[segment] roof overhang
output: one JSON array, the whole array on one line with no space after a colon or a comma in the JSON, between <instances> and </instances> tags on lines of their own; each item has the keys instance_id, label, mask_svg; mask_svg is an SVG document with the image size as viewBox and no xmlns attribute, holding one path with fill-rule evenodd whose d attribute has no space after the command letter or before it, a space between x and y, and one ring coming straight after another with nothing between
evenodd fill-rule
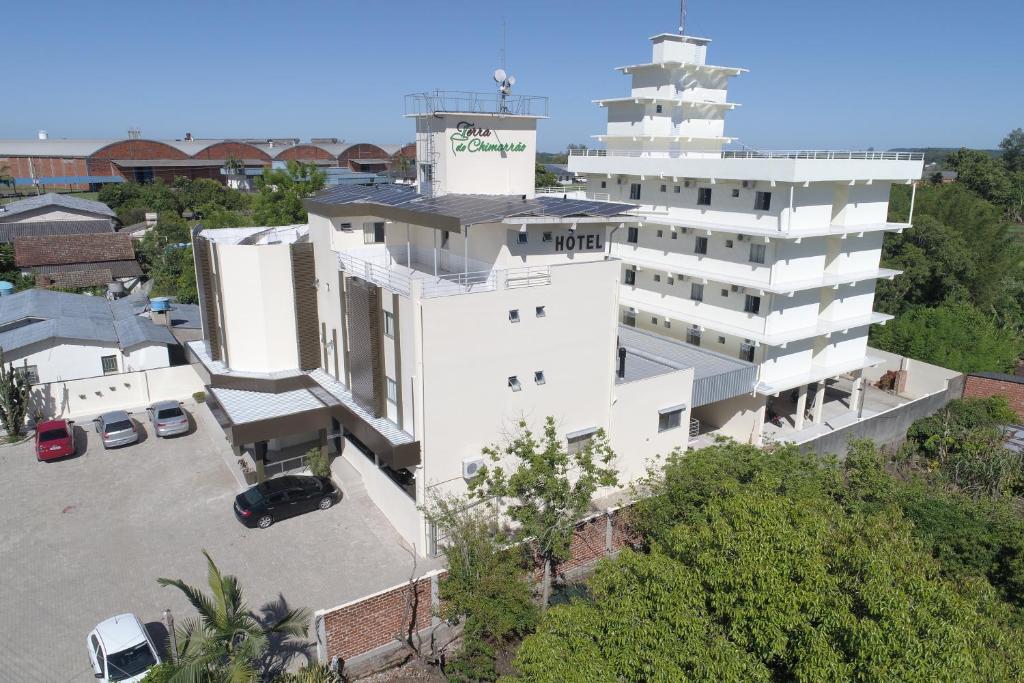
<instances>
[{"instance_id":1,"label":"roof overhang","mask_svg":"<svg viewBox=\"0 0 1024 683\"><path fill-rule=\"evenodd\" d=\"M308 212L331 218L340 217L372 216L394 221L458 233L463 232L461 221L456 217L429 212L418 211L402 207L376 203L361 202L333 203L320 202L314 199L304 199L303 203Z\"/></svg>"}]
</instances>

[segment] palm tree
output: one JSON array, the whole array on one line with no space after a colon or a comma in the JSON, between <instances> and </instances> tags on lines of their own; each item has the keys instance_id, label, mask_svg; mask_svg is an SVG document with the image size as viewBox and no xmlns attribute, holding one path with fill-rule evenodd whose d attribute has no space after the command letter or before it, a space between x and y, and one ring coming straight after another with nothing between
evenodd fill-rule
<instances>
[{"instance_id":1,"label":"palm tree","mask_svg":"<svg viewBox=\"0 0 1024 683\"><path fill-rule=\"evenodd\" d=\"M205 683L209 681L229 681L233 683L247 683L257 679L257 663L267 652L271 636L304 637L310 617L306 609L285 609L280 617L267 622L260 620L246 605L236 576L222 575L207 551L202 551L208 562L208 583L212 594L208 595L178 579L157 578L159 585L177 587L197 611L199 616L184 620L175 630L177 641L177 661L168 683ZM264 613L275 613L273 609L264 608Z\"/></svg>"}]
</instances>

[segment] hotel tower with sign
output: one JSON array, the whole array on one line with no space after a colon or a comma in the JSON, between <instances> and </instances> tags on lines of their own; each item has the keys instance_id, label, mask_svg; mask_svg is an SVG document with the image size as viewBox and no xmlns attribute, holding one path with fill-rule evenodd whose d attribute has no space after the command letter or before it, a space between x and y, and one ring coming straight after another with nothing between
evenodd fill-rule
<instances>
[{"instance_id":1,"label":"hotel tower with sign","mask_svg":"<svg viewBox=\"0 0 1024 683\"><path fill-rule=\"evenodd\" d=\"M892 317L872 311L876 282L899 274L879 266L884 233L906 230L910 224L887 221L890 187L920 179L923 161L918 153L726 150L725 114L739 105L728 100L728 82L745 69L707 64L708 39L674 34L654 35L652 61L618 68L631 79L631 94L595 102L607 110L607 133L595 136L605 148L570 151L569 169L587 178L585 197L632 204L640 221L612 233L609 254L620 269L619 317L624 325L756 364L757 392L713 405L693 406L692 417L700 432L718 429L744 410L758 410L762 416L750 437L756 444L766 435L798 441L823 420L823 405L840 389L847 407L837 415L830 428L863 418L864 370L881 362L867 346L869 327Z\"/></svg>"},{"instance_id":2,"label":"hotel tower with sign","mask_svg":"<svg viewBox=\"0 0 1024 683\"><path fill-rule=\"evenodd\" d=\"M344 459L359 474L368 493L402 536L424 553L437 543L419 508L435 492L459 492L482 464L481 449L507 436L521 419L538 431L551 415L570 450L581 448L599 428L608 434L624 482L643 474L647 460L689 445L693 410L753 400L757 367L746 360L620 323L621 261L609 252L613 239L638 227L633 204L534 194L536 126L547 114L547 99L508 94L431 92L406 97L406 114L416 125L418 186L331 187L308 200L309 224L282 228L195 229L193 236L204 336L189 349L208 386L208 402L238 456L251 460L258 478L297 467L310 442ZM759 412L740 408L721 430L745 442L759 426Z\"/></svg>"}]
</instances>

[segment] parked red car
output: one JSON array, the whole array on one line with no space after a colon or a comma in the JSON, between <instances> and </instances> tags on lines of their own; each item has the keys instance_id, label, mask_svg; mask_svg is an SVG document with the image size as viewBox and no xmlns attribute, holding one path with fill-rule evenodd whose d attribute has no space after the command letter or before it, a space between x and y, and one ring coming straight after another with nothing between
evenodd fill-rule
<instances>
[{"instance_id":1,"label":"parked red car","mask_svg":"<svg viewBox=\"0 0 1024 683\"><path fill-rule=\"evenodd\" d=\"M73 432L71 424L68 420L59 419L38 423L35 428L35 441L37 460L42 461L55 459L75 455L75 446Z\"/></svg>"}]
</instances>

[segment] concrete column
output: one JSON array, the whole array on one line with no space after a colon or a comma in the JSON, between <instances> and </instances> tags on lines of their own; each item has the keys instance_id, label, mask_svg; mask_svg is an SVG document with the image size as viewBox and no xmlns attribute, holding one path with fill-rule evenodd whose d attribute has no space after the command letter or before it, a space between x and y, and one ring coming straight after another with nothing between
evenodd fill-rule
<instances>
[{"instance_id":1,"label":"concrete column","mask_svg":"<svg viewBox=\"0 0 1024 683\"><path fill-rule=\"evenodd\" d=\"M821 424L823 417L823 407L825 399L826 380L823 379L817 383L817 386L814 397L812 422L816 424Z\"/></svg>"},{"instance_id":2,"label":"concrete column","mask_svg":"<svg viewBox=\"0 0 1024 683\"><path fill-rule=\"evenodd\" d=\"M327 446L327 430L325 429L318 430L319 447L321 454L325 459L329 457Z\"/></svg>"},{"instance_id":3,"label":"concrete column","mask_svg":"<svg viewBox=\"0 0 1024 683\"><path fill-rule=\"evenodd\" d=\"M266 480L264 464L268 445L266 441L259 441L254 443L253 448L253 459L255 464L257 484Z\"/></svg>"},{"instance_id":4,"label":"concrete column","mask_svg":"<svg viewBox=\"0 0 1024 683\"><path fill-rule=\"evenodd\" d=\"M856 412L858 418L862 417L865 394L865 381L862 370L859 370L854 373L853 387L850 400L850 408Z\"/></svg>"},{"instance_id":5,"label":"concrete column","mask_svg":"<svg viewBox=\"0 0 1024 683\"><path fill-rule=\"evenodd\" d=\"M752 431L751 440L751 444L758 447L763 445L763 431L766 413L766 406L764 404L760 406L755 415L754 422L754 428Z\"/></svg>"},{"instance_id":6,"label":"concrete column","mask_svg":"<svg viewBox=\"0 0 1024 683\"><path fill-rule=\"evenodd\" d=\"M796 431L802 430L804 425L807 397L807 385L803 385L798 388L798 395L796 403L796 409L794 417L794 427Z\"/></svg>"}]
</instances>

